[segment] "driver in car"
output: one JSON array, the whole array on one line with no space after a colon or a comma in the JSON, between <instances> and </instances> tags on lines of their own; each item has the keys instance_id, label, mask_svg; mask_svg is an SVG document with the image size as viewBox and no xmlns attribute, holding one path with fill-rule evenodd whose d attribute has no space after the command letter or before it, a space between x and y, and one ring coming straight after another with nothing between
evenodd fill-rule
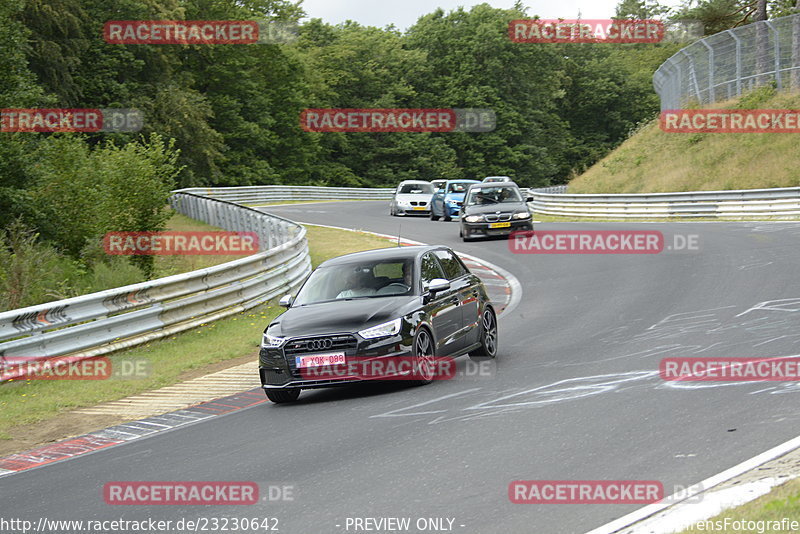
<instances>
[{"instance_id":1,"label":"driver in car","mask_svg":"<svg viewBox=\"0 0 800 534\"><path fill-rule=\"evenodd\" d=\"M337 299L354 297L369 296L375 295L376 291L371 284L373 278L370 270L363 268L357 268L348 275L345 285L346 289L342 291L337 295Z\"/></svg>"}]
</instances>

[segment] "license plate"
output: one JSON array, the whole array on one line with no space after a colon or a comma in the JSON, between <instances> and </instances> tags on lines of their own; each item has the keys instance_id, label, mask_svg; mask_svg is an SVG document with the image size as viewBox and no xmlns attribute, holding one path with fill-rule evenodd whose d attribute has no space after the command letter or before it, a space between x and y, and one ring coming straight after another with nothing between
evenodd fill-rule
<instances>
[{"instance_id":1,"label":"license plate","mask_svg":"<svg viewBox=\"0 0 800 534\"><path fill-rule=\"evenodd\" d=\"M493 229L498 228L507 228L511 226L511 222L499 222L495 223L490 223L489 228Z\"/></svg>"},{"instance_id":2,"label":"license plate","mask_svg":"<svg viewBox=\"0 0 800 534\"><path fill-rule=\"evenodd\" d=\"M411 208L414 210L418 210L421 211L427 209L424 207L415 207Z\"/></svg>"},{"instance_id":3,"label":"license plate","mask_svg":"<svg viewBox=\"0 0 800 534\"><path fill-rule=\"evenodd\" d=\"M346 364L344 351L334 353L320 354L296 357L296 368L307 368L342 364Z\"/></svg>"}]
</instances>

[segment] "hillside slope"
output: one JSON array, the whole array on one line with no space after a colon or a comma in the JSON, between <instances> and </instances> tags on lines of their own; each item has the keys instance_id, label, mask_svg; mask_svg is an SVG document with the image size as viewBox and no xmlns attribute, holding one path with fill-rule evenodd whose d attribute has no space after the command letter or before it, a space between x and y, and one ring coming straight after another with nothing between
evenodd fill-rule
<instances>
[{"instance_id":1,"label":"hillside slope","mask_svg":"<svg viewBox=\"0 0 800 534\"><path fill-rule=\"evenodd\" d=\"M764 188L800 186L800 134L791 133L741 134L719 133L667 133L660 130L658 120L654 120L638 131L615 150L569 184L569 193L636 193ZM767 109L800 109L800 93L777 93L771 88L763 87L736 100L718 104L714 108Z\"/></svg>"}]
</instances>

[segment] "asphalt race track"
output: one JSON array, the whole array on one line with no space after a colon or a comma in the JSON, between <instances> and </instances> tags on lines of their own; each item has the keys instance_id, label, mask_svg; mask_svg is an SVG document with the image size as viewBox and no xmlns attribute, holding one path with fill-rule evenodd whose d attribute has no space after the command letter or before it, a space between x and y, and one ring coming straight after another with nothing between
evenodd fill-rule
<instances>
[{"instance_id":1,"label":"asphalt race track","mask_svg":"<svg viewBox=\"0 0 800 534\"><path fill-rule=\"evenodd\" d=\"M465 359L458 360L464 376L418 388L365 386L304 392L295 405L262 405L123 445L0 479L0 500L6 516L33 519L171 519L210 517L278 518L279 533L300 534L358 532L346 518L410 517L413 532L417 518L445 518L444 528L469 534L585 532L636 509L640 505L512 505L507 496L509 482L516 480L658 480L670 495L675 488L696 483L800 434L800 387L794 382L673 384L662 381L657 370L663 357L724 356L776 356L800 354L800 286L796 274L800 259L800 225L793 223L540 224L537 229L630 229L662 231L669 246L675 233L698 236L699 250L645 255L554 255L512 254L505 239L464 243L458 238L458 224L389 216L386 202L360 201L281 206L268 211L297 221L363 229L395 235L401 223L403 238L449 245L513 272L524 288L520 305L500 319L500 356L490 376L472 376ZM253 506L108 506L102 497L105 482L129 480L166 481L254 481L267 499ZM293 500L269 501L266 488L271 485L293 486Z\"/></svg>"}]
</instances>

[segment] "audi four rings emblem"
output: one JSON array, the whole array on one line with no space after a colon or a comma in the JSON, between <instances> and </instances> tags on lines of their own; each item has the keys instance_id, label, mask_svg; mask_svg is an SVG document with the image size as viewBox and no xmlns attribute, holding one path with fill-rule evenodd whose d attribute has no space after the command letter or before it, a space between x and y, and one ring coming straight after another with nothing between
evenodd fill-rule
<instances>
[{"instance_id":1,"label":"audi four rings emblem","mask_svg":"<svg viewBox=\"0 0 800 534\"><path fill-rule=\"evenodd\" d=\"M333 343L330 338L325 338L327 339L310 340L305 343L306 349L311 351L318 350L330 349Z\"/></svg>"}]
</instances>

